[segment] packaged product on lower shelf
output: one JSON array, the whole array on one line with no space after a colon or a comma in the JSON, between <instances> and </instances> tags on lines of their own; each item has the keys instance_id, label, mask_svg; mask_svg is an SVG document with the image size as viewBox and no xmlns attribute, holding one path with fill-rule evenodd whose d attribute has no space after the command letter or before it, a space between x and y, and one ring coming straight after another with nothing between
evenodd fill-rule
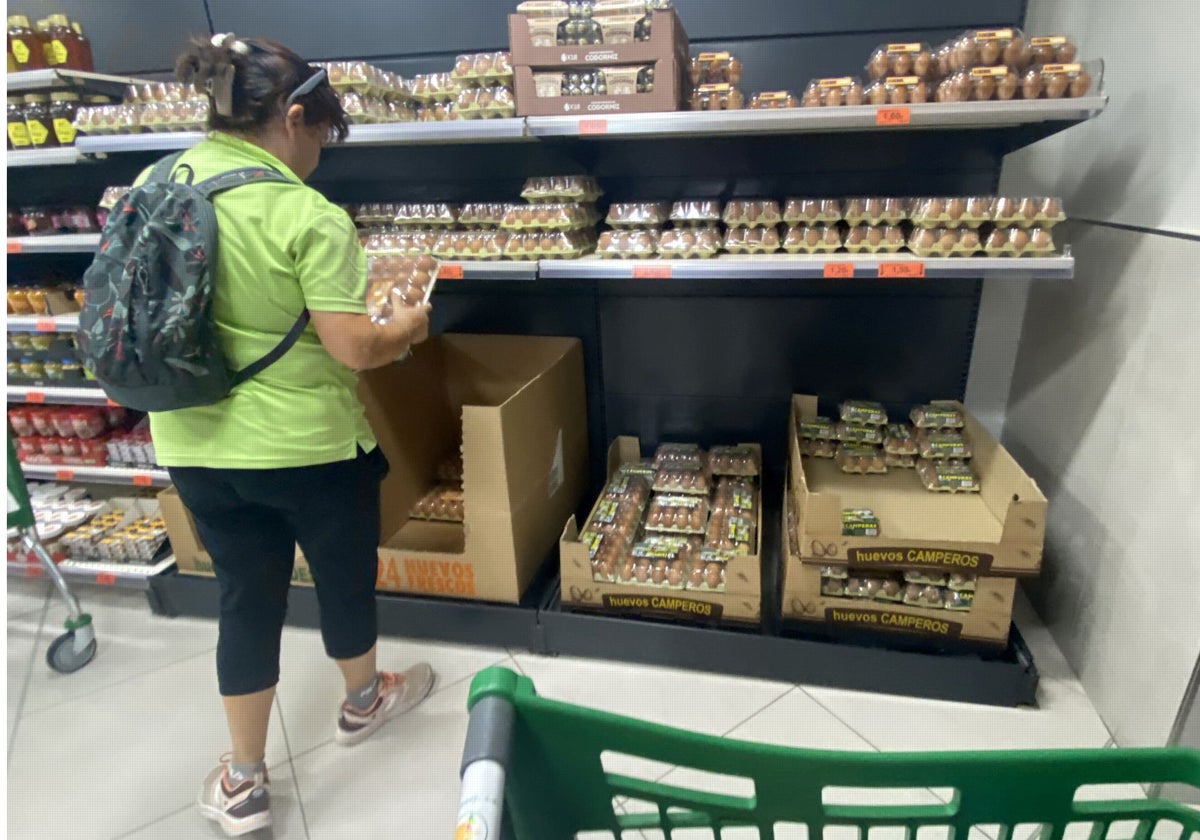
<instances>
[{"instance_id":1,"label":"packaged product on lower shelf","mask_svg":"<svg viewBox=\"0 0 1200 840\"><path fill-rule=\"evenodd\" d=\"M789 225L831 223L842 220L844 213L841 200L825 198L790 198L785 202L782 215L783 221Z\"/></svg>"},{"instance_id":2,"label":"packaged product on lower shelf","mask_svg":"<svg viewBox=\"0 0 1200 840\"><path fill-rule=\"evenodd\" d=\"M843 244L843 236L841 230L835 225L816 224L818 225L798 225L790 227L786 232L782 245L783 250L789 253L829 253L839 250Z\"/></svg>"},{"instance_id":3,"label":"packaged product on lower shelf","mask_svg":"<svg viewBox=\"0 0 1200 840\"><path fill-rule=\"evenodd\" d=\"M890 77L905 77L912 76L922 79L929 77L934 69L933 51L930 45L922 42L909 42L907 43L890 43L881 45L872 52L865 67L868 77L873 80L880 80Z\"/></svg>"},{"instance_id":4,"label":"packaged product on lower shelf","mask_svg":"<svg viewBox=\"0 0 1200 840\"><path fill-rule=\"evenodd\" d=\"M747 106L749 110L772 110L794 108L800 107L800 100L791 91L777 91L759 92L752 96Z\"/></svg>"},{"instance_id":5,"label":"packaged product on lower shelf","mask_svg":"<svg viewBox=\"0 0 1200 840\"><path fill-rule=\"evenodd\" d=\"M980 480L971 466L965 462L921 459L917 464L917 474L927 490L939 493L979 493L981 489Z\"/></svg>"},{"instance_id":6,"label":"packaged product on lower shelf","mask_svg":"<svg viewBox=\"0 0 1200 840\"><path fill-rule=\"evenodd\" d=\"M773 227L750 228L746 227L735 227L728 230L723 246L723 250L731 254L772 254L780 250L781 240L778 231Z\"/></svg>"},{"instance_id":7,"label":"packaged product on lower shelf","mask_svg":"<svg viewBox=\"0 0 1200 840\"><path fill-rule=\"evenodd\" d=\"M850 228L845 238L844 246L849 253L894 253L904 249L906 245L906 240L902 228L896 225L858 225Z\"/></svg>"},{"instance_id":8,"label":"packaged product on lower shelf","mask_svg":"<svg viewBox=\"0 0 1200 840\"><path fill-rule=\"evenodd\" d=\"M615 203L610 206L605 222L612 228L659 228L670 219L671 206L670 202L635 202L633 203Z\"/></svg>"},{"instance_id":9,"label":"packaged product on lower shelf","mask_svg":"<svg viewBox=\"0 0 1200 840\"><path fill-rule=\"evenodd\" d=\"M720 229L715 226L710 227L680 228L664 231L660 236L658 250L660 256L669 259L707 258L716 257L720 252L722 241Z\"/></svg>"},{"instance_id":10,"label":"packaged product on lower shelf","mask_svg":"<svg viewBox=\"0 0 1200 840\"><path fill-rule=\"evenodd\" d=\"M836 107L846 105L862 105L865 100L864 88L860 80L853 76L814 79L809 82L801 98L801 107Z\"/></svg>"},{"instance_id":11,"label":"packaged product on lower shelf","mask_svg":"<svg viewBox=\"0 0 1200 840\"><path fill-rule=\"evenodd\" d=\"M982 249L990 256L1043 256L1055 253L1055 245L1050 231L1042 228L998 228L990 232L982 244Z\"/></svg>"},{"instance_id":12,"label":"packaged product on lower shelf","mask_svg":"<svg viewBox=\"0 0 1200 840\"><path fill-rule=\"evenodd\" d=\"M597 253L604 258L627 259L647 259L657 256L661 234L657 229L621 229L601 232L598 240Z\"/></svg>"},{"instance_id":13,"label":"packaged product on lower shelf","mask_svg":"<svg viewBox=\"0 0 1200 840\"><path fill-rule=\"evenodd\" d=\"M726 202L723 214L723 220L726 225L732 228L772 228L783 221L782 213L778 202L771 200L745 200L739 199Z\"/></svg>"},{"instance_id":14,"label":"packaged product on lower shelf","mask_svg":"<svg viewBox=\"0 0 1200 840\"><path fill-rule=\"evenodd\" d=\"M571 176L542 176L529 178L522 189L521 197L531 203L593 203L604 194L593 176Z\"/></svg>"}]
</instances>

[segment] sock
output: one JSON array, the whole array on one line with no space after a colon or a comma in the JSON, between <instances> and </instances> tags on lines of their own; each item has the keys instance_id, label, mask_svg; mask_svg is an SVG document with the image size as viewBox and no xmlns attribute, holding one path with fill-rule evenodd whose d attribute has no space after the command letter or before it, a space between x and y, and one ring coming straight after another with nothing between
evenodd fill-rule
<instances>
[{"instance_id":1,"label":"sock","mask_svg":"<svg viewBox=\"0 0 1200 840\"><path fill-rule=\"evenodd\" d=\"M363 687L350 693L347 697L346 702L355 709L364 710L368 708L375 700L378 695L380 681L378 673Z\"/></svg>"},{"instance_id":2,"label":"sock","mask_svg":"<svg viewBox=\"0 0 1200 840\"><path fill-rule=\"evenodd\" d=\"M257 774L265 770L264 762L260 762L244 764L234 763L230 763L228 776L229 782L232 787L236 787L244 781L253 779Z\"/></svg>"}]
</instances>

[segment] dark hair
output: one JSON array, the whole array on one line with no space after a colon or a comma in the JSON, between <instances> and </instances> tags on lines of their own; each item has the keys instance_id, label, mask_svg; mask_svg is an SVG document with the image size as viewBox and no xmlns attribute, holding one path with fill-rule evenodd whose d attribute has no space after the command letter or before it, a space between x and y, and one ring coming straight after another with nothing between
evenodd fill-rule
<instances>
[{"instance_id":1,"label":"dark hair","mask_svg":"<svg viewBox=\"0 0 1200 840\"><path fill-rule=\"evenodd\" d=\"M210 107L209 129L254 132L261 129L273 118L282 114L286 98L318 71L287 47L267 39L239 39L231 35L221 39L195 38L176 61L175 74L182 83L194 85L200 92L208 95ZM338 96L326 79L294 102L303 106L306 125L329 125L331 139L344 140L348 133L346 118ZM213 89L229 72L233 67L231 115L218 114Z\"/></svg>"}]
</instances>

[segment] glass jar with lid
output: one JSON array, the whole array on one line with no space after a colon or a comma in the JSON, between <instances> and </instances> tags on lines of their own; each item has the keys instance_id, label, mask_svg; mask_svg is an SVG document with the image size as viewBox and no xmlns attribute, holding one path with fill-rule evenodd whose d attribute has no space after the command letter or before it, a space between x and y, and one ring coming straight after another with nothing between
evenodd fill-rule
<instances>
[{"instance_id":1,"label":"glass jar with lid","mask_svg":"<svg viewBox=\"0 0 1200 840\"><path fill-rule=\"evenodd\" d=\"M82 70L81 64L82 52L77 35L71 27L69 19L64 14L53 14L47 18L49 41L47 47L47 61L55 66L61 66L71 69Z\"/></svg>"},{"instance_id":2,"label":"glass jar with lid","mask_svg":"<svg viewBox=\"0 0 1200 840\"><path fill-rule=\"evenodd\" d=\"M86 35L78 22L71 22L71 27L76 36L77 42L79 49L79 65L76 69L87 72L92 72L94 69L94 59L90 40Z\"/></svg>"},{"instance_id":3,"label":"glass jar with lid","mask_svg":"<svg viewBox=\"0 0 1200 840\"><path fill-rule=\"evenodd\" d=\"M50 114L49 97L43 94L27 94L24 98L24 116L32 147L37 148L55 147L60 144L54 133Z\"/></svg>"},{"instance_id":4,"label":"glass jar with lid","mask_svg":"<svg viewBox=\"0 0 1200 840\"><path fill-rule=\"evenodd\" d=\"M80 98L77 93L69 91L58 91L51 94L51 101L49 112L53 131L60 145L65 146L73 145L76 136L75 119L80 106Z\"/></svg>"},{"instance_id":5,"label":"glass jar with lid","mask_svg":"<svg viewBox=\"0 0 1200 840\"><path fill-rule=\"evenodd\" d=\"M9 51L13 56L17 69L21 71L46 68L45 54L37 35L30 23L28 16L24 15L10 15L7 20L8 24L7 34Z\"/></svg>"},{"instance_id":6,"label":"glass jar with lid","mask_svg":"<svg viewBox=\"0 0 1200 840\"><path fill-rule=\"evenodd\" d=\"M19 94L7 97L7 126L8 148L15 149L27 149L31 147L31 143L28 131L24 121L24 100Z\"/></svg>"}]
</instances>

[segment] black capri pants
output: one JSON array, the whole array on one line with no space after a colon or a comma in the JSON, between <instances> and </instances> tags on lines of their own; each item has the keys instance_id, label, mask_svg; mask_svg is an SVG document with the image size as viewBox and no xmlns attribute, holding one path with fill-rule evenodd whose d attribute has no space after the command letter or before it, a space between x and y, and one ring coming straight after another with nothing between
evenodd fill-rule
<instances>
[{"instance_id":1,"label":"black capri pants","mask_svg":"<svg viewBox=\"0 0 1200 840\"><path fill-rule=\"evenodd\" d=\"M298 468L259 469L169 468L170 476L195 521L198 536L211 556L220 591L219 634L216 665L221 695L236 696L263 691L278 683L280 644L297 543L310 567L319 603L321 631L326 653L334 659L350 659L368 652L378 639L375 594L380 523L380 484L388 471L388 462L378 447L351 460Z\"/></svg>"}]
</instances>

